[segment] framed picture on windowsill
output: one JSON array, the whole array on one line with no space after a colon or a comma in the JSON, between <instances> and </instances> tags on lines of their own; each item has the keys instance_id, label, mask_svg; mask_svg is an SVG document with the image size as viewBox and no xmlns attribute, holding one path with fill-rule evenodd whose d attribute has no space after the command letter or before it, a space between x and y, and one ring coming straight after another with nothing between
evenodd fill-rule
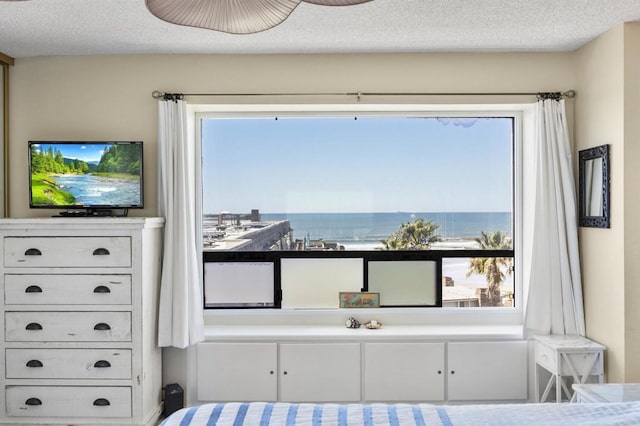
<instances>
[{"instance_id":1,"label":"framed picture on windowsill","mask_svg":"<svg viewBox=\"0 0 640 426\"><path fill-rule=\"evenodd\" d=\"M380 304L379 293L375 292L339 292L339 304L340 308L379 308Z\"/></svg>"}]
</instances>

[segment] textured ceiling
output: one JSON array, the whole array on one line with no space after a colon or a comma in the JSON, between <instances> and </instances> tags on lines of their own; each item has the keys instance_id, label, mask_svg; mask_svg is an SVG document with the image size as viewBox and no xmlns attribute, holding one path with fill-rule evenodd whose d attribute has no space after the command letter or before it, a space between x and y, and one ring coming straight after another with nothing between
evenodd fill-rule
<instances>
[{"instance_id":1,"label":"textured ceiling","mask_svg":"<svg viewBox=\"0 0 640 426\"><path fill-rule=\"evenodd\" d=\"M235 35L169 24L156 18L147 11L144 0L32 0L28 1L0 1L0 52L16 58L36 56L65 55L165 53L321 53L476 51L563 51L575 49L620 23L640 20L640 0L376 0L356 6L331 7L302 3L285 22L270 30L250 35Z\"/></svg>"}]
</instances>

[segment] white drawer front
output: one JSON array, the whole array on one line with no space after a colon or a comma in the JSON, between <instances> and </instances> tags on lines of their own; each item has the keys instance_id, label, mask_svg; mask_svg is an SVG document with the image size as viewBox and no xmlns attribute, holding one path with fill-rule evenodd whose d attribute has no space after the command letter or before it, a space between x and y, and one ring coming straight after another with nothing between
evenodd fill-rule
<instances>
[{"instance_id":1,"label":"white drawer front","mask_svg":"<svg viewBox=\"0 0 640 426\"><path fill-rule=\"evenodd\" d=\"M40 341L131 341L131 312L101 312L5 312L5 341L35 342Z\"/></svg>"},{"instance_id":2,"label":"white drawer front","mask_svg":"<svg viewBox=\"0 0 640 426\"><path fill-rule=\"evenodd\" d=\"M114 267L131 267L131 237L4 237L4 266L9 267Z\"/></svg>"},{"instance_id":3,"label":"white drawer front","mask_svg":"<svg viewBox=\"0 0 640 426\"><path fill-rule=\"evenodd\" d=\"M6 349L6 378L25 379L131 379L131 349Z\"/></svg>"},{"instance_id":4,"label":"white drawer front","mask_svg":"<svg viewBox=\"0 0 640 426\"><path fill-rule=\"evenodd\" d=\"M131 304L131 275L66 275L6 274L5 279L5 304L9 305L16 304L27 304L31 305L52 304Z\"/></svg>"},{"instance_id":5,"label":"white drawer front","mask_svg":"<svg viewBox=\"0 0 640 426\"><path fill-rule=\"evenodd\" d=\"M96 418L131 417L132 413L131 404L131 387L78 387L56 386L7 386L6 391L6 397L7 415L12 416L28 417L32 416L41 417L73 417L80 418L85 417Z\"/></svg>"},{"instance_id":6,"label":"white drawer front","mask_svg":"<svg viewBox=\"0 0 640 426\"><path fill-rule=\"evenodd\" d=\"M545 368L549 371L553 373L559 373L557 364L557 360L556 353L553 348L539 342L536 342L535 349L535 358L536 362Z\"/></svg>"}]
</instances>

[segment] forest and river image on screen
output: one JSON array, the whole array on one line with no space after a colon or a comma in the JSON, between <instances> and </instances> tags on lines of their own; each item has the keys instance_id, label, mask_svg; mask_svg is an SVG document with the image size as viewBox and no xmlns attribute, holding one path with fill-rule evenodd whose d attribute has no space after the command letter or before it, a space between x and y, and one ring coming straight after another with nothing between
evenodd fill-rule
<instances>
[{"instance_id":1,"label":"forest and river image on screen","mask_svg":"<svg viewBox=\"0 0 640 426\"><path fill-rule=\"evenodd\" d=\"M83 207L110 207L139 208L143 205L142 186L142 142L29 142L30 186L30 207L74 208Z\"/></svg>"}]
</instances>

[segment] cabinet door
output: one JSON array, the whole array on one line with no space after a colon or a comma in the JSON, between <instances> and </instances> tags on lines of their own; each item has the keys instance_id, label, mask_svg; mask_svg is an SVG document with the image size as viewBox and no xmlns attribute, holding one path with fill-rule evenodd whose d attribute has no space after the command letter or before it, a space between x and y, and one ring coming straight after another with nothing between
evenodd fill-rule
<instances>
[{"instance_id":1,"label":"cabinet door","mask_svg":"<svg viewBox=\"0 0 640 426\"><path fill-rule=\"evenodd\" d=\"M197 398L201 401L277 401L277 343L202 343L197 345Z\"/></svg>"},{"instance_id":2,"label":"cabinet door","mask_svg":"<svg viewBox=\"0 0 640 426\"><path fill-rule=\"evenodd\" d=\"M513 342L484 342L448 343L448 400L522 400L527 399L527 341L515 341Z\"/></svg>"},{"instance_id":3,"label":"cabinet door","mask_svg":"<svg viewBox=\"0 0 640 426\"><path fill-rule=\"evenodd\" d=\"M329 343L295 344L280 344L280 400L291 402L351 402L360 401L360 384L361 380L360 367L360 343Z\"/></svg>"},{"instance_id":4,"label":"cabinet door","mask_svg":"<svg viewBox=\"0 0 640 426\"><path fill-rule=\"evenodd\" d=\"M364 343L364 400L369 401L444 401L445 354L444 343Z\"/></svg>"}]
</instances>

